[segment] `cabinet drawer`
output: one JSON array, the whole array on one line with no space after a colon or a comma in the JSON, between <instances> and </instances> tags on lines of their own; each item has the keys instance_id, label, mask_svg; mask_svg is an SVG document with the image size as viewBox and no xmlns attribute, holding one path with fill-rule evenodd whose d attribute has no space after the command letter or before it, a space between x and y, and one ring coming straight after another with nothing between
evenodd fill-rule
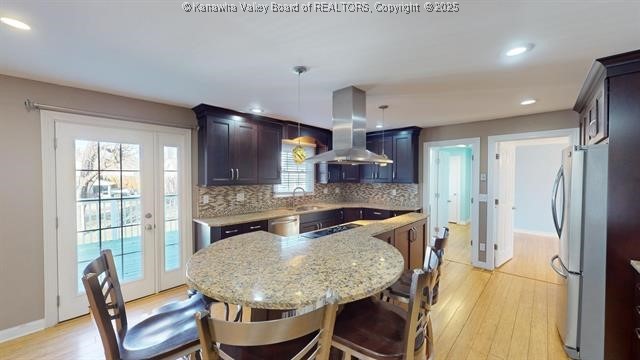
<instances>
[{"instance_id":1,"label":"cabinet drawer","mask_svg":"<svg viewBox=\"0 0 640 360\"><path fill-rule=\"evenodd\" d=\"M367 220L383 220L391 217L391 212L387 210L365 208L364 211L364 219Z\"/></svg>"},{"instance_id":2,"label":"cabinet drawer","mask_svg":"<svg viewBox=\"0 0 640 360\"><path fill-rule=\"evenodd\" d=\"M266 221L258 221L242 224L242 233L247 233L257 231L267 231L268 229L268 221L264 220Z\"/></svg>"},{"instance_id":3,"label":"cabinet drawer","mask_svg":"<svg viewBox=\"0 0 640 360\"><path fill-rule=\"evenodd\" d=\"M237 224L235 225L230 225L221 227L220 238L220 239L224 239L241 234L243 230L243 224Z\"/></svg>"}]
</instances>

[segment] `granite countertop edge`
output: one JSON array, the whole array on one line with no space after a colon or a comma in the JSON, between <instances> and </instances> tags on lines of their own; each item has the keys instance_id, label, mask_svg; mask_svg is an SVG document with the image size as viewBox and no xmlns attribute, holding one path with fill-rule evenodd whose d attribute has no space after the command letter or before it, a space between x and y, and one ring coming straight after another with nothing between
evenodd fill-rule
<instances>
[{"instance_id":1,"label":"granite countertop edge","mask_svg":"<svg viewBox=\"0 0 640 360\"><path fill-rule=\"evenodd\" d=\"M640 260L631 260L630 263L631 265L639 275L640 273Z\"/></svg>"},{"instance_id":2,"label":"granite countertop edge","mask_svg":"<svg viewBox=\"0 0 640 360\"><path fill-rule=\"evenodd\" d=\"M394 211L417 211L422 208L418 206L401 206L366 203L312 203L299 206L317 206L321 207L320 209L301 211L297 211L289 209L277 209L267 210L243 214L204 218L194 218L193 221L197 223L212 227L216 227L240 224L248 222L269 220L276 218L294 215L299 215L345 208L371 208Z\"/></svg>"},{"instance_id":3,"label":"granite countertop edge","mask_svg":"<svg viewBox=\"0 0 640 360\"><path fill-rule=\"evenodd\" d=\"M323 299L308 298L298 302L283 301L283 298L272 301L250 301L245 298L239 299L224 293L200 284L195 279L201 271L190 259L187 265L186 277L188 286L208 296L220 301L262 309L299 309L317 303ZM377 221L346 231L326 236L320 239L325 242L338 241L346 237L360 239L366 244L366 240L379 240L375 236L427 218L428 215L421 213L410 213L383 220ZM373 292L380 292L395 282L401 276L404 266L402 261L398 263L397 272L391 281L380 284L374 289L347 295L340 292L340 289L331 289L336 291L338 303L342 304L358 300L367 297ZM230 241L239 240L244 238L254 240L261 237L268 239L289 239L293 237L285 237L262 231L238 235L222 241ZM195 256L206 251L206 248L197 252ZM393 248L397 255L401 256L397 249Z\"/></svg>"}]
</instances>

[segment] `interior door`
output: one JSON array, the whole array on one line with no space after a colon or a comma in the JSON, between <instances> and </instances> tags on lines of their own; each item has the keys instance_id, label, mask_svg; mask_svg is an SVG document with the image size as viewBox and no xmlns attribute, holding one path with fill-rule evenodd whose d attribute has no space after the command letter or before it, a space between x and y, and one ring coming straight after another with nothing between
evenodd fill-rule
<instances>
[{"instance_id":1,"label":"interior door","mask_svg":"<svg viewBox=\"0 0 640 360\"><path fill-rule=\"evenodd\" d=\"M494 201L494 205L496 217L495 223L496 235L495 266L498 267L513 258L513 218L515 190L515 144L508 142L502 142L497 144L499 157L497 160L497 178L495 182L497 187L494 193L498 196Z\"/></svg>"},{"instance_id":2,"label":"interior door","mask_svg":"<svg viewBox=\"0 0 640 360\"><path fill-rule=\"evenodd\" d=\"M99 127L61 122L56 122L57 149L56 157L57 208L58 220L58 260L59 320L64 320L87 313L87 303L81 279L83 269L89 262L97 257L102 249L112 249L125 300L135 299L153 293L156 286L154 235L154 135L150 132Z\"/></svg>"},{"instance_id":3,"label":"interior door","mask_svg":"<svg viewBox=\"0 0 640 360\"><path fill-rule=\"evenodd\" d=\"M448 222L455 223L459 222L460 199L461 169L461 156L451 156L449 159L449 178L448 201Z\"/></svg>"},{"instance_id":4,"label":"interior door","mask_svg":"<svg viewBox=\"0 0 640 360\"><path fill-rule=\"evenodd\" d=\"M447 226L449 217L449 205L448 201L449 185L449 165L450 155L445 151L438 151L436 164L437 170L437 182L436 201L437 213L435 218L435 222L437 227L436 234L439 229Z\"/></svg>"}]
</instances>

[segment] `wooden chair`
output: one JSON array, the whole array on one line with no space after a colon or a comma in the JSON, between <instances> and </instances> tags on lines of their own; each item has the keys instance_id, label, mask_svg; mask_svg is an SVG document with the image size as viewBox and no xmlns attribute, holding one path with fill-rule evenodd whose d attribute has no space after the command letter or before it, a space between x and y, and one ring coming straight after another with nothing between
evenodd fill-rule
<instances>
[{"instance_id":1,"label":"wooden chair","mask_svg":"<svg viewBox=\"0 0 640 360\"><path fill-rule=\"evenodd\" d=\"M438 233L433 239L432 243L427 247L423 264L423 268L426 272L437 268L436 277L429 299L428 305L434 305L437 303L439 291L439 284L441 272L441 267L444 262L444 250L448 242L449 230L447 227L442 227ZM390 300L395 300L404 303L408 303L410 295L409 293L411 284L412 270L406 270L396 282L383 292L383 299Z\"/></svg>"},{"instance_id":2,"label":"wooden chair","mask_svg":"<svg viewBox=\"0 0 640 360\"><path fill-rule=\"evenodd\" d=\"M106 360L169 359L173 359L196 352L199 348L198 334L192 316L198 311L204 310L208 305L201 294L196 294L184 301L169 303L153 311L150 316L133 327L129 328L122 294L111 250L103 250L98 258L89 263L84 270L82 279L89 303L90 309L100 334L105 354ZM115 319L115 329L111 321Z\"/></svg>"},{"instance_id":3,"label":"wooden chair","mask_svg":"<svg viewBox=\"0 0 640 360\"><path fill-rule=\"evenodd\" d=\"M415 269L412 275L410 298L407 312L397 306L373 297L347 304L337 318L335 326L332 345L344 353L344 358L350 359L352 355L360 359L426 359L428 354L432 356L432 339L425 334L430 327L430 318L428 312L422 304L426 302L430 287L433 283L437 270L426 272L421 269Z\"/></svg>"},{"instance_id":4,"label":"wooden chair","mask_svg":"<svg viewBox=\"0 0 640 360\"><path fill-rule=\"evenodd\" d=\"M199 334L202 355L204 360L235 359L249 360L288 359L296 360L303 359L317 359L324 360L328 359L331 345L331 340L337 307L332 303L319 309L301 315L276 320L245 323L233 322L212 318L207 311L199 311L195 316Z\"/></svg>"}]
</instances>

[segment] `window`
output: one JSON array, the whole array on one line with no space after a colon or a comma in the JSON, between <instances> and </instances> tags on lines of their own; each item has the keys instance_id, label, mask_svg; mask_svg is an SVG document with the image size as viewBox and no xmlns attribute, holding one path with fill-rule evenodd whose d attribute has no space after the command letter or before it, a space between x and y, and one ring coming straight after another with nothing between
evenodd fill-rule
<instances>
[{"instance_id":1,"label":"window","mask_svg":"<svg viewBox=\"0 0 640 360\"><path fill-rule=\"evenodd\" d=\"M296 187L300 187L304 189L307 194L313 193L315 180L315 167L313 163L305 161L303 164L298 165L293 160L292 150L299 143L289 140L283 140L281 156L281 166L282 170L281 177L281 184L274 185L274 194L278 196L290 196ZM315 155L315 145L306 143L301 143L305 151L307 158Z\"/></svg>"}]
</instances>

